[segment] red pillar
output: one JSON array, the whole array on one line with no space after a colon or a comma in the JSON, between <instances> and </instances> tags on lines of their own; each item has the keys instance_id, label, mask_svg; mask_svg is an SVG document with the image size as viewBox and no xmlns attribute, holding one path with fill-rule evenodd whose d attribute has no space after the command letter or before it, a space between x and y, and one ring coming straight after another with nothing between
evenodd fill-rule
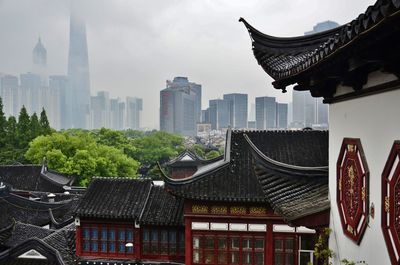
<instances>
[{"instance_id":1,"label":"red pillar","mask_svg":"<svg viewBox=\"0 0 400 265\"><path fill-rule=\"evenodd\" d=\"M274 251L273 246L274 243L273 238L273 224L267 224L267 228L266 245L267 249L266 250L266 260L265 264L268 265L273 265L274 261L273 259L274 255Z\"/></svg>"},{"instance_id":2,"label":"red pillar","mask_svg":"<svg viewBox=\"0 0 400 265\"><path fill-rule=\"evenodd\" d=\"M134 255L136 259L141 259L141 228L136 228L135 226L134 231Z\"/></svg>"},{"instance_id":3,"label":"red pillar","mask_svg":"<svg viewBox=\"0 0 400 265\"><path fill-rule=\"evenodd\" d=\"M76 226L76 254L77 256L81 256L82 251L81 242L81 228L80 226Z\"/></svg>"},{"instance_id":4,"label":"red pillar","mask_svg":"<svg viewBox=\"0 0 400 265\"><path fill-rule=\"evenodd\" d=\"M192 246L191 225L191 219L186 217L185 218L185 265L191 265L192 263Z\"/></svg>"}]
</instances>

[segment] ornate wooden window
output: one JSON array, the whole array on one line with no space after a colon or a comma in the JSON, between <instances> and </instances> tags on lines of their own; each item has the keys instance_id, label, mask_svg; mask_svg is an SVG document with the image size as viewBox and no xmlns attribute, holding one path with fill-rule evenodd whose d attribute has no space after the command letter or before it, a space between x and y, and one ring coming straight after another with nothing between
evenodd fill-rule
<instances>
[{"instance_id":1,"label":"ornate wooden window","mask_svg":"<svg viewBox=\"0 0 400 265\"><path fill-rule=\"evenodd\" d=\"M274 235L274 265L294 265L296 260L296 257L295 259L297 249L296 236L291 234L281 234L277 235Z\"/></svg>"},{"instance_id":2,"label":"ornate wooden window","mask_svg":"<svg viewBox=\"0 0 400 265\"><path fill-rule=\"evenodd\" d=\"M177 257L183 257L185 252L184 231L173 229L148 228L142 229L142 254L147 258L156 259L164 259L167 255L173 259Z\"/></svg>"},{"instance_id":3,"label":"ornate wooden window","mask_svg":"<svg viewBox=\"0 0 400 265\"><path fill-rule=\"evenodd\" d=\"M391 263L396 265L400 263L400 180L400 141L395 141L393 145L382 174L382 219L381 217L382 224L382 228L387 247L390 255Z\"/></svg>"},{"instance_id":4,"label":"ornate wooden window","mask_svg":"<svg viewBox=\"0 0 400 265\"><path fill-rule=\"evenodd\" d=\"M369 205L368 201L369 193L369 172L360 140L352 138L344 138L337 163L337 204L344 234L358 244L360 243L368 222Z\"/></svg>"},{"instance_id":5,"label":"ornate wooden window","mask_svg":"<svg viewBox=\"0 0 400 265\"><path fill-rule=\"evenodd\" d=\"M264 265L265 255L265 238L263 234L251 233L241 234L243 233L221 232L217 233L211 232L205 232L201 233L195 232L192 237L192 258L193 264L233 264L260 265Z\"/></svg>"},{"instance_id":6,"label":"ornate wooden window","mask_svg":"<svg viewBox=\"0 0 400 265\"><path fill-rule=\"evenodd\" d=\"M82 255L86 256L111 257L132 257L134 253L133 247L127 247L126 244L129 243L134 243L134 227L127 225L98 224L97 224L82 224L81 231Z\"/></svg>"}]
</instances>

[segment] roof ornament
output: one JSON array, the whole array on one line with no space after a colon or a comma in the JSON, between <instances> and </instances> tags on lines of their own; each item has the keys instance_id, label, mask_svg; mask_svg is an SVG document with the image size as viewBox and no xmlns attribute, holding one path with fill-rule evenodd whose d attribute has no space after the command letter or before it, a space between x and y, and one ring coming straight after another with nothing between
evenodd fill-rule
<instances>
[{"instance_id":1,"label":"roof ornament","mask_svg":"<svg viewBox=\"0 0 400 265\"><path fill-rule=\"evenodd\" d=\"M0 182L0 189L2 189L6 188L6 185L2 182Z\"/></svg>"}]
</instances>

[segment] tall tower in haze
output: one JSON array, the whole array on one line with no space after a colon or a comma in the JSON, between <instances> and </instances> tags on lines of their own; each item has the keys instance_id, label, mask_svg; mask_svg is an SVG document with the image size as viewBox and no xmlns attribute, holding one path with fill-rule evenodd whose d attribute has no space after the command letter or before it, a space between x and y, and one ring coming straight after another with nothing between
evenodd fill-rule
<instances>
[{"instance_id":1,"label":"tall tower in haze","mask_svg":"<svg viewBox=\"0 0 400 265\"><path fill-rule=\"evenodd\" d=\"M70 33L69 53L68 60L68 76L70 99L71 99L69 108L71 112L71 127L76 128L87 128L87 122L89 114L90 94L90 83L89 70L88 53L85 23L78 6L79 1L73 0L71 2Z\"/></svg>"},{"instance_id":2,"label":"tall tower in haze","mask_svg":"<svg viewBox=\"0 0 400 265\"><path fill-rule=\"evenodd\" d=\"M40 76L41 81L41 85L47 85L47 51L42 43L40 36L38 40L38 41L34 48L32 52L32 58L33 66L32 73L36 74L36 75Z\"/></svg>"}]
</instances>

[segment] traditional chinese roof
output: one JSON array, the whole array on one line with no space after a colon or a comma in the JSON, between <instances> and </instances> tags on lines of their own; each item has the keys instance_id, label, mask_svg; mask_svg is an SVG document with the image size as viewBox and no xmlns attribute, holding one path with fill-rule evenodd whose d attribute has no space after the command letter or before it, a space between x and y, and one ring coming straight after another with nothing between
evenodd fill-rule
<instances>
[{"instance_id":1,"label":"traditional chinese roof","mask_svg":"<svg viewBox=\"0 0 400 265\"><path fill-rule=\"evenodd\" d=\"M8 227L12 222L17 221L38 226L50 225L54 227L61 227L73 222L73 213L79 200L79 196L73 196L66 200L53 202L32 200L13 193L8 189L2 189L0 192L0 230L5 227Z\"/></svg>"},{"instance_id":2,"label":"traditional chinese roof","mask_svg":"<svg viewBox=\"0 0 400 265\"><path fill-rule=\"evenodd\" d=\"M11 232L8 238L2 242L3 245L7 247L14 247L18 245L31 238L37 238L41 239L46 237L54 232L54 230L41 227L29 224L22 223L18 221L13 226L10 230L11 230Z\"/></svg>"},{"instance_id":3,"label":"traditional chinese roof","mask_svg":"<svg viewBox=\"0 0 400 265\"><path fill-rule=\"evenodd\" d=\"M55 231L53 231L44 237L44 232L38 232L37 234L31 233L32 237L31 237L8 249L0 253L0 264L19 264L23 265L34 264L63 265L71 265L76 264L75 247L75 225L73 223L63 228ZM23 259L17 258L21 255L30 251L33 250L43 256L46 260L41 260L37 263L38 260L29 258ZM34 231L39 231L36 227Z\"/></svg>"},{"instance_id":4,"label":"traditional chinese roof","mask_svg":"<svg viewBox=\"0 0 400 265\"><path fill-rule=\"evenodd\" d=\"M150 188L152 184L150 180L137 180L125 178L93 178L86 192L77 208L76 215L81 217L96 218L129 219L134 220L138 220L144 206L149 193Z\"/></svg>"},{"instance_id":5,"label":"traditional chinese roof","mask_svg":"<svg viewBox=\"0 0 400 265\"><path fill-rule=\"evenodd\" d=\"M274 210L289 222L299 218L311 215L329 209L330 203L328 197L328 132L324 131L267 131L263 132L246 132L244 136L249 146L254 157L255 167L255 172L264 192L265 197Z\"/></svg>"},{"instance_id":6,"label":"traditional chinese roof","mask_svg":"<svg viewBox=\"0 0 400 265\"><path fill-rule=\"evenodd\" d=\"M323 97L328 100L334 96L338 84L353 87L354 91L360 90L367 81L368 74L374 71L380 70L400 76L400 70L398 63L400 56L400 30L397 26L400 22L400 0L378 0L375 4L367 8L365 12L349 23L334 29L310 35L288 38L273 37L260 32L242 18L239 20L245 24L249 32L252 42L252 46L255 57L266 73L270 75L274 80L273 84L275 88L281 89L285 92L288 85L297 83L296 90L310 90L314 97Z\"/></svg>"},{"instance_id":7,"label":"traditional chinese roof","mask_svg":"<svg viewBox=\"0 0 400 265\"><path fill-rule=\"evenodd\" d=\"M141 217L140 218L140 224L155 225L175 225L179 226L183 225L184 200L182 198L176 197L167 192L162 186L152 186L151 188L150 195L145 206Z\"/></svg>"},{"instance_id":8,"label":"traditional chinese roof","mask_svg":"<svg viewBox=\"0 0 400 265\"><path fill-rule=\"evenodd\" d=\"M0 166L0 181L6 183L16 190L36 191L53 192L64 192L63 186L69 186L74 182L74 178L61 173L55 171L47 170L47 167L43 165L10 165L5 166Z\"/></svg>"},{"instance_id":9,"label":"traditional chinese roof","mask_svg":"<svg viewBox=\"0 0 400 265\"><path fill-rule=\"evenodd\" d=\"M223 159L223 156L219 156L211 159L204 159L200 157L194 152L189 150L185 150L178 156L167 163L167 166L172 167L179 167L196 166L200 166L209 164L219 160Z\"/></svg>"},{"instance_id":10,"label":"traditional chinese roof","mask_svg":"<svg viewBox=\"0 0 400 265\"><path fill-rule=\"evenodd\" d=\"M244 135L243 131L233 131L229 130L227 134L227 138L224 158L215 162L202 167L195 172L193 176L183 179L175 180L170 178L164 174L165 184L166 189L170 191L174 195L189 199L215 201L256 202L264 202L265 200L263 193L252 168L251 155L250 150L245 143Z\"/></svg>"}]
</instances>

